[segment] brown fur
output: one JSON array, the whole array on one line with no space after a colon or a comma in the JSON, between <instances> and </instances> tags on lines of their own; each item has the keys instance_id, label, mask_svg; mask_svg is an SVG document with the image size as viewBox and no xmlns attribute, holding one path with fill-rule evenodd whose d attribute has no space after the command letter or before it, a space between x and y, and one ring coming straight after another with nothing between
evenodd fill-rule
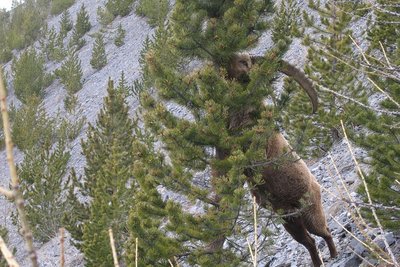
<instances>
[{"instance_id":1,"label":"brown fur","mask_svg":"<svg viewBox=\"0 0 400 267\"><path fill-rule=\"evenodd\" d=\"M311 255L312 261L314 266L321 266L322 263L318 255L318 251L315 244L315 240L311 237L310 233L320 236L327 242L330 252L331 257L335 257L337 252L330 233L328 229L326 220L321 201L321 196L320 187L317 181L310 171L305 163L292 149L287 141L281 133L275 132L267 141L266 158L267 162L271 162L264 167L262 173L262 184L253 184L252 173L250 170L245 171L250 183L254 185L252 192L255 196L257 201L261 206L265 207L270 202L274 211L281 211L285 214L296 213L295 215L284 217L284 227L292 236L297 241L306 247ZM248 73L252 66L253 62L248 54L238 54L232 58L231 63L228 67L228 77L243 83L248 82ZM313 106L314 113L317 108L317 95L310 80L299 70L283 60L280 71L293 78L299 83L309 96ZM233 129L247 124L247 122L242 120L248 120L251 116L244 114L235 114L231 119L229 128ZM217 148L217 158L223 159L226 153L219 153ZM248 114L252 112L252 108L249 108Z\"/></svg>"},{"instance_id":2,"label":"brown fur","mask_svg":"<svg viewBox=\"0 0 400 267\"><path fill-rule=\"evenodd\" d=\"M268 143L266 151L266 156L267 162L277 160L278 164L271 163L264 167L262 172L263 184L254 185L252 192L256 197L257 202L261 205L265 207L268 202L271 203L273 210L283 212L284 214L295 213L295 215L284 218L284 227L292 236L297 241L306 247L311 255L312 261L314 266L321 266L322 263L319 257L315 242L309 233L321 236L327 242L330 252L332 258L337 256L337 252L332 237L327 226L326 220L321 201L321 196L320 187L316 179L311 173L305 163L292 149L281 133L276 132L268 139Z\"/></svg>"}]
</instances>

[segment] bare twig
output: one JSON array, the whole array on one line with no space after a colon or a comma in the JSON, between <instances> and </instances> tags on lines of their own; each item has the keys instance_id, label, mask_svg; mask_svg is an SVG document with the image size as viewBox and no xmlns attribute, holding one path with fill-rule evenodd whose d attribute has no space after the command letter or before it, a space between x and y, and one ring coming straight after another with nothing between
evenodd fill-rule
<instances>
[{"instance_id":1,"label":"bare twig","mask_svg":"<svg viewBox=\"0 0 400 267\"><path fill-rule=\"evenodd\" d=\"M19 267L19 265L16 261L13 255L6 245L2 237L0 235L0 249L5 259L10 267Z\"/></svg>"},{"instance_id":2,"label":"bare twig","mask_svg":"<svg viewBox=\"0 0 400 267\"><path fill-rule=\"evenodd\" d=\"M114 264L115 267L119 267L119 265L116 251L115 244L113 236L113 233L111 227L109 230L109 235L110 243L112 251L112 253Z\"/></svg>"},{"instance_id":3,"label":"bare twig","mask_svg":"<svg viewBox=\"0 0 400 267\"><path fill-rule=\"evenodd\" d=\"M366 248L371 251L374 251L374 249L370 246L364 242L347 229L345 229L347 228L343 225L331 215L329 216L344 230L351 236ZM393 263L384 258L380 255L378 254L374 254L380 259L388 264L393 264Z\"/></svg>"},{"instance_id":4,"label":"bare twig","mask_svg":"<svg viewBox=\"0 0 400 267\"><path fill-rule=\"evenodd\" d=\"M138 238L136 238L135 241L135 267L138 267Z\"/></svg>"},{"instance_id":5,"label":"bare twig","mask_svg":"<svg viewBox=\"0 0 400 267\"><path fill-rule=\"evenodd\" d=\"M387 9L381 8L381 6L377 4L375 4L373 5L375 9L381 12L389 14L395 16L399 17L400 15L400 13L392 11Z\"/></svg>"},{"instance_id":6,"label":"bare twig","mask_svg":"<svg viewBox=\"0 0 400 267\"><path fill-rule=\"evenodd\" d=\"M325 54L339 61L354 70L359 71L365 74L377 75L377 74L383 77L393 79L396 81L400 81L400 78L394 74L393 74L387 71L392 71L392 69L389 69L385 68L385 70L373 65L369 65L360 60L359 65L365 68L361 70L360 68L356 67L349 63L350 61L353 62L353 61L358 62L356 59L347 56L333 49L329 48L329 50L333 51L335 53L340 54L341 57L335 55L327 50L322 50ZM368 55L368 57L373 57L369 55ZM383 63L381 65L385 66ZM377 60L379 59L374 59Z\"/></svg>"},{"instance_id":7,"label":"bare twig","mask_svg":"<svg viewBox=\"0 0 400 267\"><path fill-rule=\"evenodd\" d=\"M12 191L0 186L0 194L3 195L10 200L13 200L13 193Z\"/></svg>"},{"instance_id":8,"label":"bare twig","mask_svg":"<svg viewBox=\"0 0 400 267\"><path fill-rule=\"evenodd\" d=\"M373 80L368 77L367 79L381 92L390 100L399 108L400 108L400 104L394 100L391 96L381 89Z\"/></svg>"},{"instance_id":9,"label":"bare twig","mask_svg":"<svg viewBox=\"0 0 400 267\"><path fill-rule=\"evenodd\" d=\"M316 249L318 250L318 256L322 264L322 267L326 267L325 266L323 259L319 250L320 249Z\"/></svg>"},{"instance_id":10,"label":"bare twig","mask_svg":"<svg viewBox=\"0 0 400 267\"><path fill-rule=\"evenodd\" d=\"M254 257L253 250L252 250L250 242L248 238L246 238L248 246L250 252L251 258L253 263L254 261Z\"/></svg>"},{"instance_id":11,"label":"bare twig","mask_svg":"<svg viewBox=\"0 0 400 267\"><path fill-rule=\"evenodd\" d=\"M344 202L348 204L347 209L353 221L356 225L362 235L364 236L365 240L369 242L369 244L373 244L374 243L370 236L369 236L365 230L366 229L370 229L370 227L365 221L362 215L361 214L359 206L365 205L365 203L359 203L355 201L349 192L348 188L346 184L343 179L342 175L340 174L334 161L332 156L329 154L331 158L332 163L342 183L342 187L343 187L347 194L348 199L347 199L343 196L342 192L338 186L338 188L340 195L341 193L341 198L338 197L331 193L335 198ZM379 247L375 247L377 248L373 251L371 251L374 255L377 253L381 253L381 255L386 255L386 252ZM350 206L356 210L356 216L353 211L350 210ZM325 190L329 190L323 187L321 187Z\"/></svg>"},{"instance_id":12,"label":"bare twig","mask_svg":"<svg viewBox=\"0 0 400 267\"><path fill-rule=\"evenodd\" d=\"M390 115L394 115L399 116L400 114L400 112L394 111L385 110L372 108L373 107L364 104L359 101L352 98L336 92L325 87L321 85L319 85L319 89L323 91L331 93L342 98L346 99L359 105L370 110L381 113Z\"/></svg>"},{"instance_id":13,"label":"bare twig","mask_svg":"<svg viewBox=\"0 0 400 267\"><path fill-rule=\"evenodd\" d=\"M253 263L254 267L257 267L257 251L258 247L257 232L257 208L256 199L254 195L253 198L253 205L254 223L254 259Z\"/></svg>"},{"instance_id":14,"label":"bare twig","mask_svg":"<svg viewBox=\"0 0 400 267\"><path fill-rule=\"evenodd\" d=\"M168 261L171 267L175 267L174 266L170 259L168 259Z\"/></svg>"},{"instance_id":15,"label":"bare twig","mask_svg":"<svg viewBox=\"0 0 400 267\"><path fill-rule=\"evenodd\" d=\"M6 149L8 165L9 165L11 180L11 188L21 224L22 232L26 243L27 251L33 267L38 267L37 255L33 244L33 240L32 233L29 226L24 208L24 200L22 194L19 189L19 180L17 175L16 166L14 161L13 152L13 145L11 137L9 118L7 110L6 96L6 92L4 87L2 75L0 75L0 94L1 110L3 121L3 128L4 132Z\"/></svg>"},{"instance_id":16,"label":"bare twig","mask_svg":"<svg viewBox=\"0 0 400 267\"><path fill-rule=\"evenodd\" d=\"M333 158L329 152L329 154L330 158L333 165L335 169L335 170L338 174L342 185L346 192L347 196L350 201L350 202L354 203L355 202L350 193L343 179L343 178L340 173L335 162L334 162ZM357 205L353 204L352 206L354 207L360 220L364 226L368 226L367 225L364 219L361 214L360 210Z\"/></svg>"},{"instance_id":17,"label":"bare twig","mask_svg":"<svg viewBox=\"0 0 400 267\"><path fill-rule=\"evenodd\" d=\"M385 58L388 66L391 70L392 67L388 58L386 54L386 52L380 40L379 43L383 52Z\"/></svg>"},{"instance_id":18,"label":"bare twig","mask_svg":"<svg viewBox=\"0 0 400 267\"><path fill-rule=\"evenodd\" d=\"M374 218L377 225L380 230L383 242L384 242L386 250L390 256L393 262L393 263L396 267L400 267L392 251L384 234L383 228L379 219L376 213L376 210L374 206L373 208L373 203L371 198L366 180L362 171L356 159L346 133L343 122L341 119L341 124L344 135L345 140L346 139L349 150L351 154L353 160L356 166L364 186L368 200L368 202L371 206L370 208L372 212Z\"/></svg>"},{"instance_id":19,"label":"bare twig","mask_svg":"<svg viewBox=\"0 0 400 267\"><path fill-rule=\"evenodd\" d=\"M365 262L370 266L375 266L375 265L371 263L364 257L355 251L350 247L348 247L352 252Z\"/></svg>"},{"instance_id":20,"label":"bare twig","mask_svg":"<svg viewBox=\"0 0 400 267\"><path fill-rule=\"evenodd\" d=\"M64 267L65 265L65 255L64 238L64 228L61 228L59 229L60 233L60 267Z\"/></svg>"},{"instance_id":21,"label":"bare twig","mask_svg":"<svg viewBox=\"0 0 400 267\"><path fill-rule=\"evenodd\" d=\"M365 62L369 65L370 65L370 63L366 57L364 52L363 52L361 48L358 44L352 37L351 35L348 35L353 42L356 46L362 55L364 59Z\"/></svg>"},{"instance_id":22,"label":"bare twig","mask_svg":"<svg viewBox=\"0 0 400 267\"><path fill-rule=\"evenodd\" d=\"M176 267L180 267L180 266L176 257L175 256L173 257L176 264Z\"/></svg>"}]
</instances>

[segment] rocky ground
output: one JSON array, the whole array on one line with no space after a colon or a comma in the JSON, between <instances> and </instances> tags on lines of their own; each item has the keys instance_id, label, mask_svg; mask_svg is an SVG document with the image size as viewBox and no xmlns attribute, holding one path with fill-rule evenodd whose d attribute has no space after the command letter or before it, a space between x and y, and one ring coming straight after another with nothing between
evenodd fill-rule
<instances>
[{"instance_id":1,"label":"rocky ground","mask_svg":"<svg viewBox=\"0 0 400 267\"><path fill-rule=\"evenodd\" d=\"M138 61L143 42L147 36L151 36L153 32L144 19L132 14L123 18L118 18L109 26L105 30L105 39L108 65L99 71L93 70L89 63L94 40L93 34L100 30L100 25L96 19L96 11L98 6L103 6L105 0L78 0L69 10L74 21L81 4L84 3L89 14L92 27L91 31L85 36L87 43L78 53L82 63L84 85L82 90L77 93L82 112L89 122L94 122L106 92L106 85L109 77L117 81L123 70L129 83L140 77ZM359 183L359 179L346 142L343 140L336 143L329 153L315 162L309 165L312 172L317 178L322 187L323 202L329 226L332 230L339 254L336 259L329 259L329 252L325 243L321 238L316 237L317 243L326 266L337 267L368 266L367 260L375 266L377 262L366 248L347 233L333 218L339 222L349 231L362 240L365 240L351 215L355 209L348 209L346 202L340 200L344 192L340 177L348 187L350 194L356 201L360 200L355 190ZM286 266L311 266L308 253L304 247L296 242L284 231L282 226L277 226L280 234L274 237L274 243L270 251L261 253L268 254L264 264L271 267ZM5 226L9 231L10 248L17 248L15 255L22 266L29 266L21 236L11 220L11 214L15 207L0 196L0 225ZM39 258L41 266L58 266L60 257L60 237L55 237L45 244L37 244ZM46 109L49 114L54 115L59 111L63 112L63 101L66 93L59 81L55 81L46 91L44 103ZM395 254L400 255L400 236L389 232L381 233L375 228L364 230L378 246L383 247L382 236L385 236ZM67 232L65 244L65 251L66 265L73 267L84 266L83 256L70 242L70 238ZM85 137L85 127L81 134L70 146L72 156L69 165L75 167L78 173L82 173L85 161L81 154L80 139ZM295 40L291 50L286 57L290 62L294 62L301 67L304 63L306 51L299 40ZM6 160L5 151L1 151L0 156L0 185L7 186L9 182L8 169L5 164ZM126 31L125 45L118 48L113 43L113 39L120 22ZM271 44L270 36L266 34L262 37L260 46L249 52L253 54L262 54ZM10 62L5 67L10 90L9 100L18 106L18 100L13 96L10 71ZM49 25L58 27L60 16L55 16L48 19ZM16 148L15 153L17 164L23 160L23 154ZM137 101L131 97L129 103L133 112L137 107ZM52 71L60 65L48 62L47 71ZM185 117L185 111L171 104L172 108ZM356 157L366 157L361 149L356 149ZM338 168L339 174L335 171L331 157ZM364 261L358 255L367 258Z\"/></svg>"}]
</instances>

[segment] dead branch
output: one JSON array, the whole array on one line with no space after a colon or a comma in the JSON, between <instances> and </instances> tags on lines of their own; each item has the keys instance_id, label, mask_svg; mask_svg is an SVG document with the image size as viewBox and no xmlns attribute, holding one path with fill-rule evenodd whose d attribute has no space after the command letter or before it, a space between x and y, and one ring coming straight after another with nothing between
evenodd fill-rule
<instances>
[{"instance_id":1,"label":"dead branch","mask_svg":"<svg viewBox=\"0 0 400 267\"><path fill-rule=\"evenodd\" d=\"M5 197L11 201L12 201L14 196L12 191L0 186L0 194L5 196Z\"/></svg>"},{"instance_id":2,"label":"dead branch","mask_svg":"<svg viewBox=\"0 0 400 267\"><path fill-rule=\"evenodd\" d=\"M64 228L60 228L60 267L64 267L65 265L65 255L64 238Z\"/></svg>"},{"instance_id":3,"label":"dead branch","mask_svg":"<svg viewBox=\"0 0 400 267\"><path fill-rule=\"evenodd\" d=\"M111 228L109 230L109 235L110 243L112 251L113 258L114 262L114 266L117 267L119 267L119 265L116 251L115 244L113 236L113 232Z\"/></svg>"},{"instance_id":4,"label":"dead branch","mask_svg":"<svg viewBox=\"0 0 400 267\"><path fill-rule=\"evenodd\" d=\"M13 255L6 245L2 237L0 235L0 249L5 259L10 267L19 267L19 265L16 261Z\"/></svg>"}]
</instances>

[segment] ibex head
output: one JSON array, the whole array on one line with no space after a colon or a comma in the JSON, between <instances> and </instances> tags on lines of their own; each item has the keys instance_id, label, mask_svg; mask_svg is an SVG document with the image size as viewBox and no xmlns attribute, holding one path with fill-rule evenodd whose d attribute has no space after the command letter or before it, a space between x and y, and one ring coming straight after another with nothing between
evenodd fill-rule
<instances>
[{"instance_id":1,"label":"ibex head","mask_svg":"<svg viewBox=\"0 0 400 267\"><path fill-rule=\"evenodd\" d=\"M249 73L254 64L262 61L263 57L255 56L251 56L246 53L239 53L241 54L236 54L232 57L227 69L229 79L235 79L242 83L249 83ZM302 87L309 97L312 105L313 114L317 111L318 105L318 96L313 84L311 80L299 69L284 60L281 60L279 70L281 72L292 78Z\"/></svg>"}]
</instances>

